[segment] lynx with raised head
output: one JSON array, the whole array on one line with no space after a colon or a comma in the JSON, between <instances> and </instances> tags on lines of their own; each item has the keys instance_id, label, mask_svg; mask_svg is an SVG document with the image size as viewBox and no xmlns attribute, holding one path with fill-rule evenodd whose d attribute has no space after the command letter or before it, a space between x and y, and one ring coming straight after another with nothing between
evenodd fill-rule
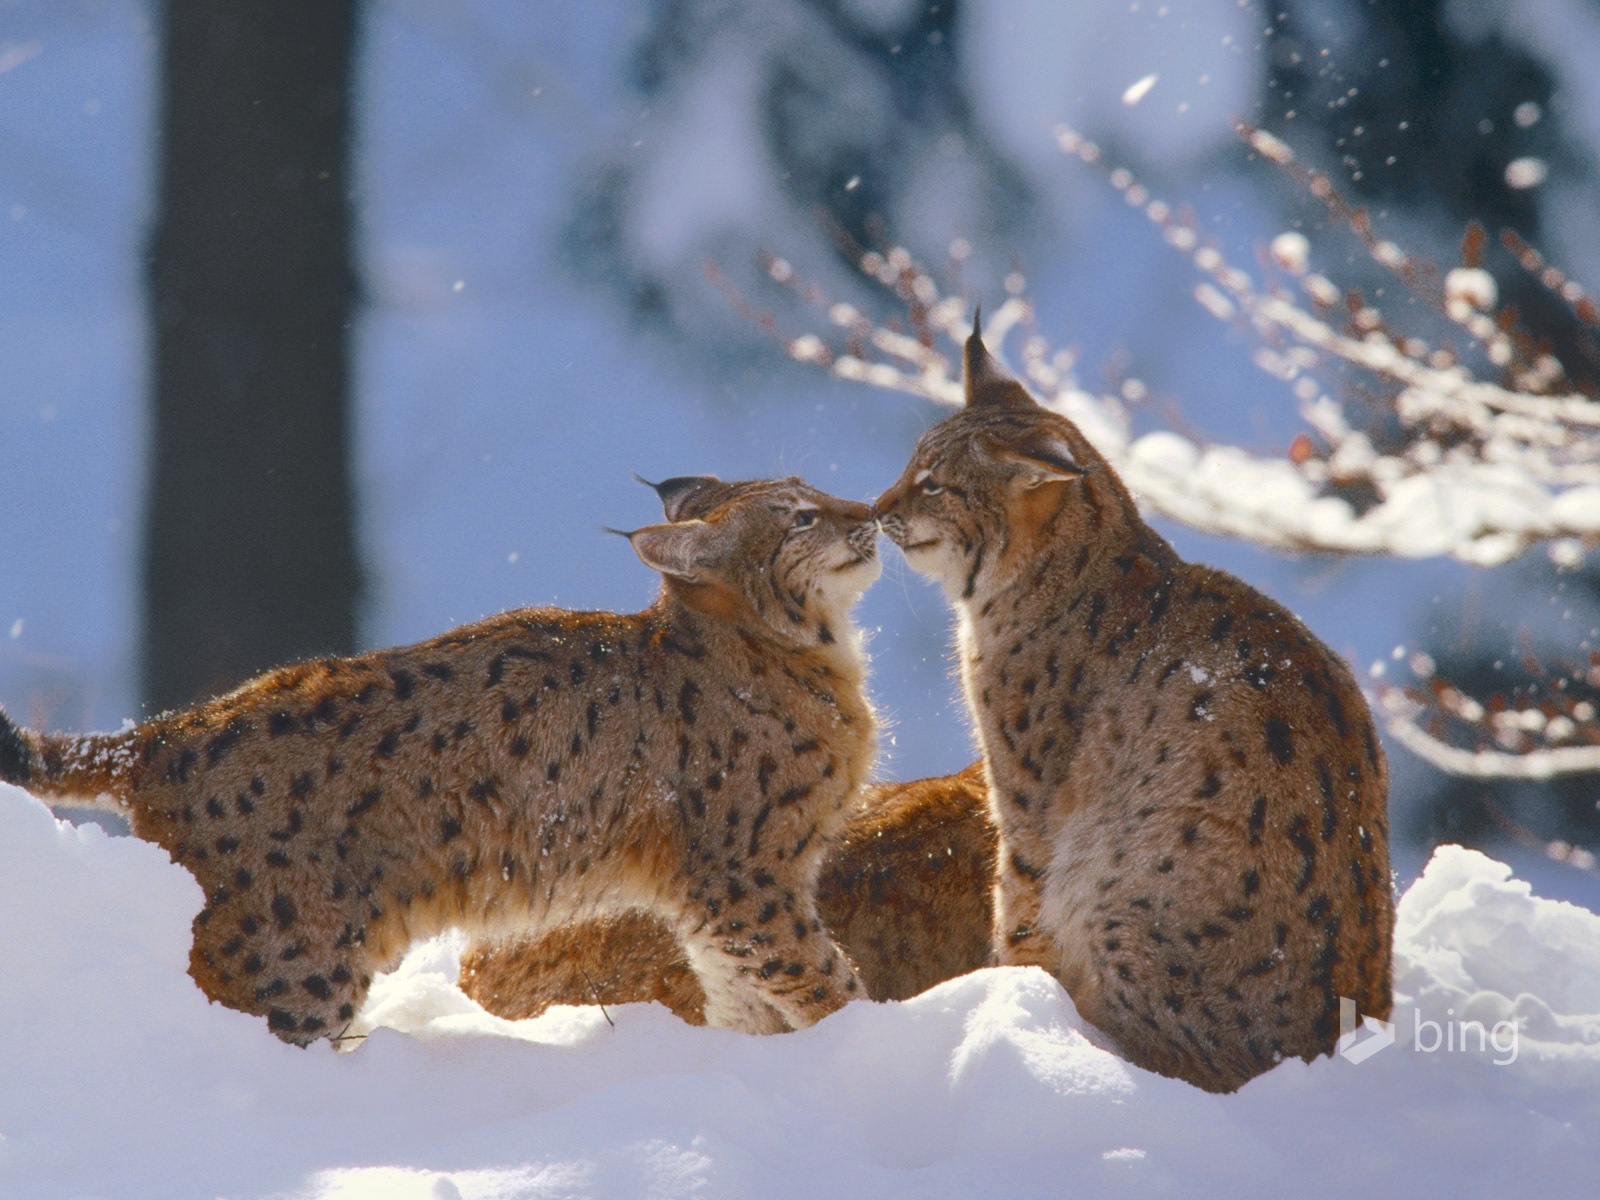
<instances>
[{"instance_id":1,"label":"lynx with raised head","mask_svg":"<svg viewBox=\"0 0 1600 1200\"><path fill-rule=\"evenodd\" d=\"M669 521L628 535L637 554L665 577L658 602L636 615L517 609L414 646L282 667L224 696L111 735L23 731L0 713L0 777L49 798L103 799L129 816L135 835L160 844L202 884L206 903L194 923L190 973L211 998L261 1016L289 1042L337 1035L351 1022L376 972L391 966L412 941L453 926L489 938L637 908L655 913L683 944L712 1024L759 1032L808 1025L862 991L856 971L818 919L813 890L824 853L854 812L874 754L874 717L863 691L863 664L848 610L877 574L875 527L866 506L833 498L796 479L735 483L694 476L658 485Z\"/></svg>"}]
</instances>

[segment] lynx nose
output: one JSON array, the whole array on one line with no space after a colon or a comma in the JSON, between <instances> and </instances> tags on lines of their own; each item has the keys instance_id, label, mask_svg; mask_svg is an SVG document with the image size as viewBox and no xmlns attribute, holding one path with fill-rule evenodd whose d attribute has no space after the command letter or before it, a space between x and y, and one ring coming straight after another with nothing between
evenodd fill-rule
<instances>
[{"instance_id":1,"label":"lynx nose","mask_svg":"<svg viewBox=\"0 0 1600 1200\"><path fill-rule=\"evenodd\" d=\"M895 511L904 499L907 489L903 481L898 481L876 498L870 510L881 526L887 521L895 518Z\"/></svg>"}]
</instances>

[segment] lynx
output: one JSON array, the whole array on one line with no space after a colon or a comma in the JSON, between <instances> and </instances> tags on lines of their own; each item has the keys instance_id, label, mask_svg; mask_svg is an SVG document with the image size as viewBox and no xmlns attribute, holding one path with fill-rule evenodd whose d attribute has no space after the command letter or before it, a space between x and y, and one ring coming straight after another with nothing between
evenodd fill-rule
<instances>
[{"instance_id":1,"label":"lynx","mask_svg":"<svg viewBox=\"0 0 1600 1200\"><path fill-rule=\"evenodd\" d=\"M822 921L854 962L870 997L879 1000L906 999L946 980L987 965L990 957L991 891L994 868L994 829L988 818L982 765L977 764L954 776L868 788L863 805L825 857L815 896ZM563 926L540 937L472 945L462 959L462 988L492 1013L511 1019L535 1016L552 1004L614 1004L657 1000L691 1023L704 1023L704 993L671 929L653 912L634 910L590 922Z\"/></svg>"},{"instance_id":2,"label":"lynx","mask_svg":"<svg viewBox=\"0 0 1600 1200\"><path fill-rule=\"evenodd\" d=\"M863 992L857 974L819 921L812 889L826 849L851 816L874 755L874 716L862 691L863 665L848 609L878 574L874 525L866 506L833 498L796 479L734 483L689 476L658 485L669 521L627 534L640 558L665 577L657 603L636 615L516 609L411 647L282 667L216 699L115 734L71 735L24 731L0 715L0 777L48 797L109 797L140 837L160 844L203 885L206 903L194 922L190 974L213 1000L262 1016L280 1037L298 1044L341 1033L362 1003L374 972L388 968L412 941L453 926L487 938L638 907L655 912L676 934L703 992L708 1023L759 1033L807 1025Z\"/></svg>"},{"instance_id":3,"label":"lynx","mask_svg":"<svg viewBox=\"0 0 1600 1200\"><path fill-rule=\"evenodd\" d=\"M1387 767L1361 693L1344 665L1285 609L1230 575L1182 560L1141 518L1124 484L1073 424L1041 406L991 359L976 325L965 349L966 408L923 434L904 473L876 504L882 527L914 568L939 580L956 611L962 683L985 755L991 811L999 832L995 951L1003 963L1040 965L1056 974L1085 1018L1116 1039L1133 1062L1214 1091L1230 1091L1285 1057L1315 1058L1336 1048L1341 996L1380 1019L1390 1013L1393 900L1387 848Z\"/></svg>"}]
</instances>

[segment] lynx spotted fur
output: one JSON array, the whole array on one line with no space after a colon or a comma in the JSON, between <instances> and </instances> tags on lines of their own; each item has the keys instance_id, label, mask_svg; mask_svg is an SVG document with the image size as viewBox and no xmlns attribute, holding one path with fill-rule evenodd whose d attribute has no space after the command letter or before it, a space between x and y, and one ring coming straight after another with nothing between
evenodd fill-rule
<instances>
[{"instance_id":1,"label":"lynx spotted fur","mask_svg":"<svg viewBox=\"0 0 1600 1200\"><path fill-rule=\"evenodd\" d=\"M995 851L981 763L954 776L874 786L825 857L815 894L823 923L855 963L868 993L876 1000L906 999L946 980L987 965L990 958L991 897ZM704 1023L704 992L670 928L653 912L634 910L593 921L562 926L541 936L474 944L462 958L462 988L492 1013L511 1019L536 1016L551 1004L615 1004L657 1000L691 1023Z\"/></svg>"},{"instance_id":2,"label":"lynx spotted fur","mask_svg":"<svg viewBox=\"0 0 1600 1200\"><path fill-rule=\"evenodd\" d=\"M488 938L639 907L657 914L684 946L711 1023L756 1032L808 1025L862 991L855 970L819 921L812 890L825 850L851 816L874 755L874 717L862 691L863 664L847 611L879 571L869 510L792 480L733 483L696 476L658 484L670 521L628 535L640 558L665 576L658 602L634 615L531 609L508 612L414 646L276 669L219 698L115 734L73 735L24 731L0 714L0 777L48 797L102 797L128 815L135 835L160 844L203 885L206 903L194 922L190 973L211 998L266 1018L271 1029L293 1043L341 1033L361 1004L374 972L390 967L411 942L454 925Z\"/></svg>"},{"instance_id":3,"label":"lynx spotted fur","mask_svg":"<svg viewBox=\"0 0 1600 1200\"><path fill-rule=\"evenodd\" d=\"M1132 1061L1212 1090L1232 1090L1283 1058L1331 1054L1338 1038L1341 997L1380 1019L1389 1013L1393 900L1387 849L1387 769L1364 699L1345 666L1284 608L1228 574L1182 560L1142 519L1116 473L1068 420L1045 409L994 363L975 327L966 349L967 407L924 434L902 476L876 503L882 526L913 567L940 580L957 613L961 679L985 754L991 810L999 832L995 946L999 962L1040 965L1058 975L1084 1017L1117 1039Z\"/></svg>"}]
</instances>

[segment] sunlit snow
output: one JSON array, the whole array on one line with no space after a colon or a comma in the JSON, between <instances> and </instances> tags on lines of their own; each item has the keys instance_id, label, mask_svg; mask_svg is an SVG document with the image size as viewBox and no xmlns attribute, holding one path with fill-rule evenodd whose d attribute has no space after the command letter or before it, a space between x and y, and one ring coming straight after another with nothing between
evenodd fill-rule
<instances>
[{"instance_id":1,"label":"sunlit snow","mask_svg":"<svg viewBox=\"0 0 1600 1200\"><path fill-rule=\"evenodd\" d=\"M155 846L60 823L25 793L0 785L0 1193L11 1196L383 1198L722 1197L1291 1194L1306 1197L1412 1193L1423 1178L1431 1195L1589 1195L1600 1158L1600 915L1537 897L1504 866L1474 852L1445 846L1399 902L1393 1046L1363 1050L1373 1032L1356 1030L1350 1057L1286 1063L1225 1098L1131 1068L1082 1023L1061 987L1037 969L980 970L904 1003L854 1003L805 1032L763 1038L687 1026L656 1005L554 1009L536 1021L506 1022L486 1015L454 986L456 943L447 938L418 947L399 970L377 982L364 1017L372 1032L354 1052L285 1046L257 1019L208 1003L187 976L190 919L203 902L198 887Z\"/></svg>"}]
</instances>

